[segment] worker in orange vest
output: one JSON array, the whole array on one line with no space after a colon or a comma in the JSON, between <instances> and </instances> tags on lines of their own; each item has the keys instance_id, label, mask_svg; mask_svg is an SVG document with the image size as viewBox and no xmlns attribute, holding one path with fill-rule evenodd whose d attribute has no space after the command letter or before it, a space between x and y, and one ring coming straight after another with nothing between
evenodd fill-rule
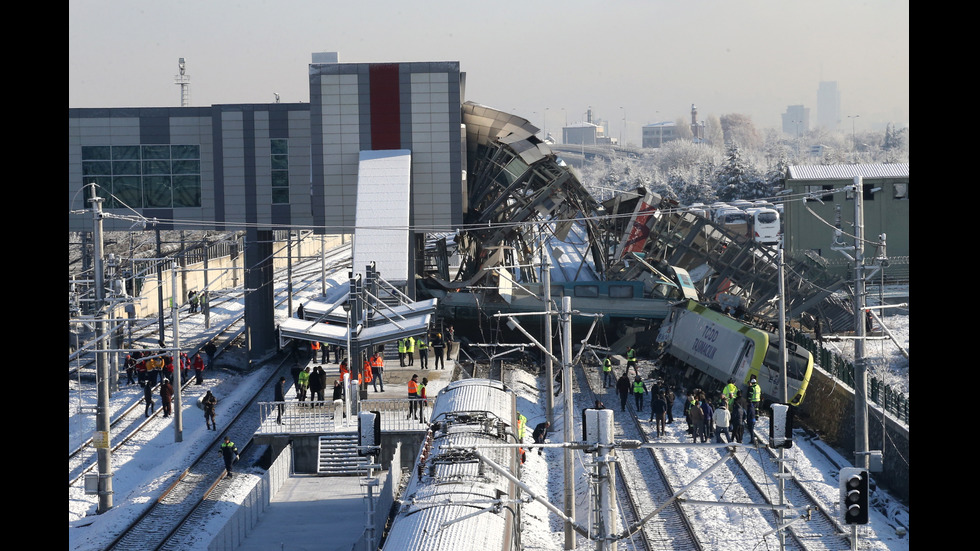
<instances>
[{"instance_id":1,"label":"worker in orange vest","mask_svg":"<svg viewBox=\"0 0 980 551\"><path fill-rule=\"evenodd\" d=\"M372 371L374 391L377 392L379 383L381 387L381 392L384 392L383 376L384 368L384 361L380 352L377 352L372 359Z\"/></svg>"},{"instance_id":2,"label":"worker in orange vest","mask_svg":"<svg viewBox=\"0 0 980 551\"><path fill-rule=\"evenodd\" d=\"M364 372L363 383L366 387L366 385L372 382L373 378L372 369L370 360L366 360L364 364Z\"/></svg>"},{"instance_id":3,"label":"worker in orange vest","mask_svg":"<svg viewBox=\"0 0 980 551\"><path fill-rule=\"evenodd\" d=\"M311 341L310 345L312 358L312 363L316 364L317 362L318 353L320 349L320 343L316 341Z\"/></svg>"},{"instance_id":4,"label":"worker in orange vest","mask_svg":"<svg viewBox=\"0 0 980 551\"><path fill-rule=\"evenodd\" d=\"M413 418L417 420L418 418L417 414L418 404L418 375L414 374L408 384L409 412L406 419Z\"/></svg>"}]
</instances>

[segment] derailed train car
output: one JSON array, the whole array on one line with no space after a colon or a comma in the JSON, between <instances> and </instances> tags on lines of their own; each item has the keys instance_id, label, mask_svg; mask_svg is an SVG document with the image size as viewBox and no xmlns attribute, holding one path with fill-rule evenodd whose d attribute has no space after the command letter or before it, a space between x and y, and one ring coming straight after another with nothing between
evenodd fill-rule
<instances>
[{"instance_id":1,"label":"derailed train car","mask_svg":"<svg viewBox=\"0 0 980 551\"><path fill-rule=\"evenodd\" d=\"M486 465L467 448L479 447L480 453L519 478L520 463L517 448L496 448L489 445L517 443L517 423L516 396L499 382L481 379L468 379L450 383L437 396L430 419L430 428L384 543L383 550L455 550L479 548L483 551L509 551L520 549L518 486Z\"/></svg>"},{"instance_id":2,"label":"derailed train car","mask_svg":"<svg viewBox=\"0 0 980 551\"><path fill-rule=\"evenodd\" d=\"M667 353L722 383L731 378L741 386L747 385L751 377L755 375L765 398L782 402L782 377L780 365L778 336L748 325L691 300L672 308L668 318L663 323L658 341L667 343ZM788 341L787 381L789 404L799 405L804 398L813 367L813 358L810 352Z\"/></svg>"}]
</instances>

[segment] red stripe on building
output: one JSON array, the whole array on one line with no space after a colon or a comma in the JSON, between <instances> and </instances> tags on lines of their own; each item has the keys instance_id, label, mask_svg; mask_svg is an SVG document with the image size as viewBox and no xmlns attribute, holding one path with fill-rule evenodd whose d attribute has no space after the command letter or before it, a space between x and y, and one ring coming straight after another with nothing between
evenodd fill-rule
<instances>
[{"instance_id":1,"label":"red stripe on building","mask_svg":"<svg viewBox=\"0 0 980 551\"><path fill-rule=\"evenodd\" d=\"M373 150L401 149L399 75L399 64L372 64L369 69L370 83L371 142Z\"/></svg>"}]
</instances>

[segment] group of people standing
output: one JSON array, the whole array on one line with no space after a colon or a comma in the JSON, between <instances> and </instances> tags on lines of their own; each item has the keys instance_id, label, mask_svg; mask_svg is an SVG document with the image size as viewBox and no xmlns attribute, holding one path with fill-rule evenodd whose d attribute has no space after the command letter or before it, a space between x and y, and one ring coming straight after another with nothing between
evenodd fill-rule
<instances>
[{"instance_id":1,"label":"group of people standing","mask_svg":"<svg viewBox=\"0 0 980 551\"><path fill-rule=\"evenodd\" d=\"M431 349L434 355L434 365L433 369L445 369L446 349L449 344L452 343L452 325L450 327L445 338L442 332L433 333L428 337L423 336L417 339L408 338L403 341L415 340L415 348L419 352L420 365L420 369L429 369L428 362L429 349ZM407 360L407 364L402 360L401 367L413 366L413 352L407 346L406 342L406 350L404 356ZM399 357L402 359L402 341L399 341Z\"/></svg>"},{"instance_id":2,"label":"group of people standing","mask_svg":"<svg viewBox=\"0 0 980 551\"><path fill-rule=\"evenodd\" d=\"M326 364L330 363L330 356L332 351L334 359L333 363L340 363L342 347L338 345L311 341L310 344L310 348L312 363L315 364L319 363Z\"/></svg>"},{"instance_id":3,"label":"group of people standing","mask_svg":"<svg viewBox=\"0 0 980 551\"><path fill-rule=\"evenodd\" d=\"M207 291L203 291L200 293L194 290L188 291L188 297L189 313L194 314L199 312L201 307L207 308L208 304L208 295Z\"/></svg>"},{"instance_id":4,"label":"group of people standing","mask_svg":"<svg viewBox=\"0 0 980 551\"><path fill-rule=\"evenodd\" d=\"M694 442L707 442L713 433L716 443L743 443L746 430L749 435L749 443L756 443L754 428L761 399L761 390L756 379L752 376L745 396L737 387L733 379L729 379L728 383L721 392L712 399L702 389L695 389L689 393L685 402L685 413L688 423L688 433L692 435Z\"/></svg>"},{"instance_id":5,"label":"group of people standing","mask_svg":"<svg viewBox=\"0 0 980 551\"><path fill-rule=\"evenodd\" d=\"M755 443L754 428L761 403L761 388L753 375L743 393L731 378L723 389L712 397L702 389L695 389L687 393L684 403L684 414L688 424L687 433L691 435L695 442L707 442L713 435L716 443L743 443L747 431L749 443ZM657 438L665 435L666 425L673 422L672 406L675 396L672 385L663 380L653 380L650 386L637 374L631 379L629 371L631 367L636 371L636 351L631 347L627 352L627 365L615 383L616 391L620 398L621 411L625 411L630 395L634 396L636 411L643 411L646 394L650 394L651 421L656 423L655 429ZM611 386L610 379L614 376L611 359L606 358L601 365L604 387Z\"/></svg>"},{"instance_id":6,"label":"group of people standing","mask_svg":"<svg viewBox=\"0 0 980 551\"><path fill-rule=\"evenodd\" d=\"M127 378L127 385L136 384L142 387L148 384L153 388L161 378L173 380L173 372L175 368L173 356L164 351L138 350L126 355L125 363ZM204 380L205 363L200 353L196 353L191 359L187 353L181 353L178 357L178 363L180 367L183 380L187 380L192 368L194 372L196 385L202 385Z\"/></svg>"},{"instance_id":7,"label":"group of people standing","mask_svg":"<svg viewBox=\"0 0 980 551\"><path fill-rule=\"evenodd\" d=\"M327 385L327 375L322 366L318 365L312 369L308 366L300 371L296 376L295 385L296 394L298 401L303 402L309 398L309 401L323 401Z\"/></svg>"}]
</instances>

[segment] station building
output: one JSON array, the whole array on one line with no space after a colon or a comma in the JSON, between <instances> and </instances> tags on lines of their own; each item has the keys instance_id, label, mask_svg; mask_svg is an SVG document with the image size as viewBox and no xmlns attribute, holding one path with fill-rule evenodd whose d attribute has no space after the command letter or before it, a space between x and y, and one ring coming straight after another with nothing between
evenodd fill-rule
<instances>
[{"instance_id":1,"label":"station building","mask_svg":"<svg viewBox=\"0 0 980 551\"><path fill-rule=\"evenodd\" d=\"M408 220L398 220L413 226L433 226L449 229L462 223L465 200L465 132L460 128L464 77L457 62L382 63L352 63L324 62L309 65L310 103L293 104L243 104L177 108L154 107L138 108L69 109L69 202L72 208L85 208L83 185L96 183L106 212L126 216L136 213L165 221L162 229L200 229L202 224L213 224L216 229L291 225L315 228L320 233L353 233L359 187L358 172L361 151L409 151L410 160ZM132 220L107 218L105 230L131 230ZM89 231L89 219L69 216L69 231Z\"/></svg>"},{"instance_id":2,"label":"station building","mask_svg":"<svg viewBox=\"0 0 980 551\"><path fill-rule=\"evenodd\" d=\"M106 215L103 225L105 231L129 231L145 221L148 229L246 230L246 287L254 290L245 296L254 341L259 349L274 350L271 272L274 227L311 229L320 234L355 234L354 259L355 270L376 259L378 272L393 283L401 282L411 295L425 231L452 231L462 224L466 206L466 133L461 120L465 76L457 62L340 63L336 54L315 54L309 67L310 103L222 104L201 107L69 108L69 231L92 231L91 217L77 214L89 206L89 185L94 183ZM375 232L371 239L358 240L357 231L364 226Z\"/></svg>"},{"instance_id":3,"label":"station building","mask_svg":"<svg viewBox=\"0 0 980 551\"><path fill-rule=\"evenodd\" d=\"M883 269L887 280L908 281L910 228L909 163L890 164L824 165L801 165L788 167L785 184L792 197L807 199L787 202L784 213L785 221L784 237L787 254L819 263L836 275L850 279L854 264L842 253L833 249L853 246L854 222L854 193L841 189L853 185L856 176L861 176L863 189L864 236L867 242L864 255L867 260L873 258L878 252L874 244L883 233L886 237L888 265ZM835 225L841 229L839 238L835 231ZM853 250L844 251L853 256Z\"/></svg>"}]
</instances>

